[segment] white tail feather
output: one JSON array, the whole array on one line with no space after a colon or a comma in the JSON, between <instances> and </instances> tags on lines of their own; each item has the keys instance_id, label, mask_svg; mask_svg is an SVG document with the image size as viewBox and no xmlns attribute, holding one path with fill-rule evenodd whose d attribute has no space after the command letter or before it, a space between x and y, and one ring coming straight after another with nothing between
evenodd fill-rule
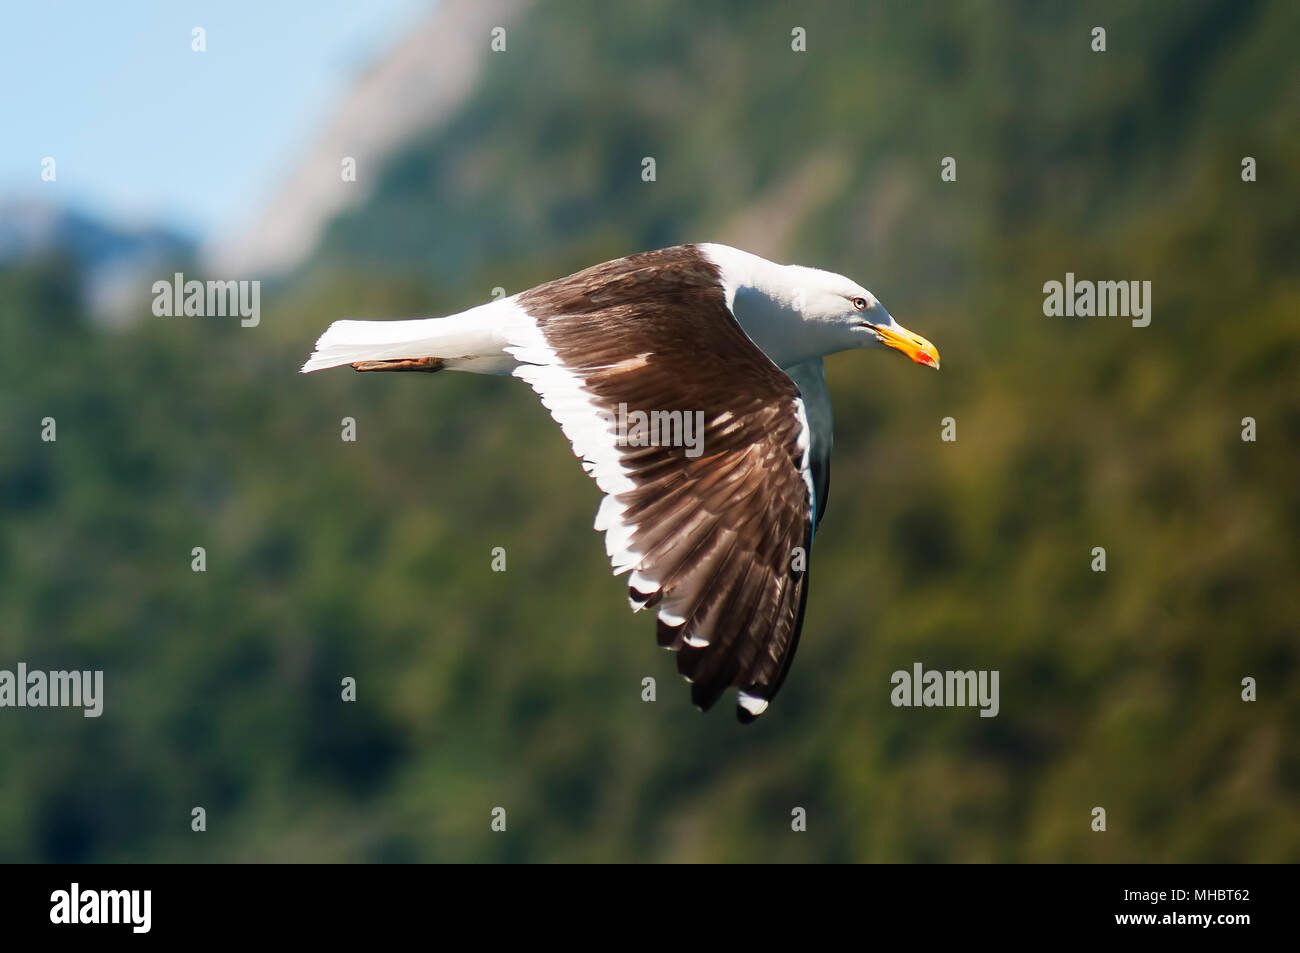
<instances>
[{"instance_id":1,"label":"white tail feather","mask_svg":"<svg viewBox=\"0 0 1300 953\"><path fill-rule=\"evenodd\" d=\"M366 361L437 356L428 349L437 346L439 337L434 326L439 319L418 319L416 320L382 321L340 320L330 325L316 343L314 352L301 369L302 373L346 365L360 361Z\"/></svg>"},{"instance_id":2,"label":"white tail feather","mask_svg":"<svg viewBox=\"0 0 1300 953\"><path fill-rule=\"evenodd\" d=\"M340 320L330 325L317 341L313 353L301 368L301 374L360 362L435 357L454 360L503 357L502 347L508 342L502 320L519 314L511 299L502 299L449 317L386 321Z\"/></svg>"}]
</instances>

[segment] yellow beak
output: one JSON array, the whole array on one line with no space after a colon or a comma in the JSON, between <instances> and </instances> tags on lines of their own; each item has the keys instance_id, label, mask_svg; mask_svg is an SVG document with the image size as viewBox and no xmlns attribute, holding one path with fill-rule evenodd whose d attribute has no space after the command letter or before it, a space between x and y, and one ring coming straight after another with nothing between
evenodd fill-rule
<instances>
[{"instance_id":1,"label":"yellow beak","mask_svg":"<svg viewBox=\"0 0 1300 953\"><path fill-rule=\"evenodd\" d=\"M925 338L899 326L895 328L871 325L884 344L901 352L917 363L937 369L941 366L938 352L934 345Z\"/></svg>"}]
</instances>

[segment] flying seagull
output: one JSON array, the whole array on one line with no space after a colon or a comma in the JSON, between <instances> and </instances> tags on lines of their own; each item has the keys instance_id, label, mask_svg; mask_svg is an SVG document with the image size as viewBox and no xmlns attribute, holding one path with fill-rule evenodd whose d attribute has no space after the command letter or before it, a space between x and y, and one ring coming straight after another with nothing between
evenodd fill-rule
<instances>
[{"instance_id":1,"label":"flying seagull","mask_svg":"<svg viewBox=\"0 0 1300 953\"><path fill-rule=\"evenodd\" d=\"M301 373L347 365L358 371L462 371L516 376L528 382L560 427L604 495L595 519L616 575L630 571L628 596L633 611L655 608L659 645L674 651L696 706L707 711L730 685L739 688L737 715L746 724L765 711L787 675L802 627L807 590L807 557L827 502L833 424L822 357L853 348L892 347L923 366L940 367L933 344L900 326L869 291L838 273L772 262L727 245L691 243L609 261L451 316L411 320L334 322L321 337Z\"/></svg>"}]
</instances>

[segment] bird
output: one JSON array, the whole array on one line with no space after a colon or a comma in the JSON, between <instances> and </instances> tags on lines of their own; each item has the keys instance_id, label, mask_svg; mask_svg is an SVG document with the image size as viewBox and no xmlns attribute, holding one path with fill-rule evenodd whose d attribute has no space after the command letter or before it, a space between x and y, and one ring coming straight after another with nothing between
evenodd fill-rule
<instances>
[{"instance_id":1,"label":"bird","mask_svg":"<svg viewBox=\"0 0 1300 953\"><path fill-rule=\"evenodd\" d=\"M925 367L940 368L935 345L898 324L872 292L839 273L778 263L724 244L694 243L631 254L446 317L334 321L319 338L301 373L348 366L359 372L463 372L516 376L532 387L603 494L595 519L616 577L626 573L631 610L655 610L657 644L676 653L677 670L689 682L692 704L707 712L730 687L736 687L736 717L747 725L766 711L788 674L801 633L808 591L808 556L827 506L833 427L823 357L846 350L886 347Z\"/></svg>"}]
</instances>

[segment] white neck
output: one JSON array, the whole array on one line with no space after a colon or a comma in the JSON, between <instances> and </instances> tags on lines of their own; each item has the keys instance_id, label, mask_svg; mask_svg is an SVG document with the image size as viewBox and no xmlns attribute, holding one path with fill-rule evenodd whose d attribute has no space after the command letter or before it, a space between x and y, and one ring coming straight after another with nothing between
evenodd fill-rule
<instances>
[{"instance_id":1,"label":"white neck","mask_svg":"<svg viewBox=\"0 0 1300 953\"><path fill-rule=\"evenodd\" d=\"M801 284L797 276L798 266L781 265L729 246L709 243L698 247L721 271L727 305L747 334L777 366L783 369L845 349L847 345L839 330L821 321L806 320L795 299Z\"/></svg>"}]
</instances>

